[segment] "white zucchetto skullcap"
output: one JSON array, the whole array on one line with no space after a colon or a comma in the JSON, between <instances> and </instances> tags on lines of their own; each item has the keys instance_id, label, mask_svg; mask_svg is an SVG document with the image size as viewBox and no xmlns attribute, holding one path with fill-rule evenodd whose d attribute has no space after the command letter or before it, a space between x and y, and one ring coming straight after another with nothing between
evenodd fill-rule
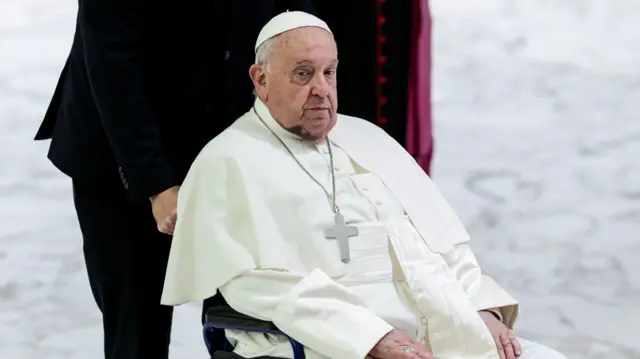
<instances>
[{"instance_id":1,"label":"white zucchetto skullcap","mask_svg":"<svg viewBox=\"0 0 640 359\"><path fill-rule=\"evenodd\" d=\"M287 11L274 17L263 27L258 36L254 50L256 51L260 45L269 39L288 31L303 27L316 27L321 28L332 34L332 33L327 24L316 16L300 11Z\"/></svg>"}]
</instances>

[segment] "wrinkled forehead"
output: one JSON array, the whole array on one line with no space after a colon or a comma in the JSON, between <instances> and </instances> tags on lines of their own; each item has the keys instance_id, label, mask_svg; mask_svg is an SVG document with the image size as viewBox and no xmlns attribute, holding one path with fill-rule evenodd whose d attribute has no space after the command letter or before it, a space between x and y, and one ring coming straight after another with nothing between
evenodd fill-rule
<instances>
[{"instance_id":1,"label":"wrinkled forehead","mask_svg":"<svg viewBox=\"0 0 640 359\"><path fill-rule=\"evenodd\" d=\"M322 63L329 62L337 60L337 48L336 43L332 34L323 29L315 27L305 27L286 32L280 35L280 56L288 61L301 61L303 60Z\"/></svg>"}]
</instances>

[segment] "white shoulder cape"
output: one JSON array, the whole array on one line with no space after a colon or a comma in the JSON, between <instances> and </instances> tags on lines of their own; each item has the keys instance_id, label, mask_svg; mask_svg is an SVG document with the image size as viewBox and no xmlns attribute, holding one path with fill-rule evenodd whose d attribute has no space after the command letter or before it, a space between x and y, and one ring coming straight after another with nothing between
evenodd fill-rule
<instances>
[{"instance_id":1,"label":"white shoulder cape","mask_svg":"<svg viewBox=\"0 0 640 359\"><path fill-rule=\"evenodd\" d=\"M332 224L332 213L323 191L306 176L270 131L262 124L253 111L249 111L222 133L207 144L193 164L180 190L178 204L178 220L175 231L166 275L162 303L166 305L176 305L205 299L215 294L218 288L244 271L255 269L267 269L295 271L305 275L318 268L331 277L341 275L345 265L334 259L340 257L336 247L324 238L323 231ZM344 150L356 163L381 178L402 205L413 224L431 250L437 253L445 253L455 245L469 241L469 236L460 221L429 178L408 153L391 137L378 127L364 120L339 114L337 124L329 136L332 142ZM268 110L260 101L256 101L256 108L261 114Z\"/></svg>"}]
</instances>

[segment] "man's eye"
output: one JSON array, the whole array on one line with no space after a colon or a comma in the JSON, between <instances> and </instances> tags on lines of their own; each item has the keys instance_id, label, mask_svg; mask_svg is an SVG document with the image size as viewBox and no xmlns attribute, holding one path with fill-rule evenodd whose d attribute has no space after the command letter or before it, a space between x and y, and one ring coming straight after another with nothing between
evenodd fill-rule
<instances>
[{"instance_id":1,"label":"man's eye","mask_svg":"<svg viewBox=\"0 0 640 359\"><path fill-rule=\"evenodd\" d=\"M336 72L336 70L328 70L324 73L329 76L334 76Z\"/></svg>"},{"instance_id":2,"label":"man's eye","mask_svg":"<svg viewBox=\"0 0 640 359\"><path fill-rule=\"evenodd\" d=\"M309 76L309 72L307 71L298 71L297 74L298 76L303 77Z\"/></svg>"}]
</instances>

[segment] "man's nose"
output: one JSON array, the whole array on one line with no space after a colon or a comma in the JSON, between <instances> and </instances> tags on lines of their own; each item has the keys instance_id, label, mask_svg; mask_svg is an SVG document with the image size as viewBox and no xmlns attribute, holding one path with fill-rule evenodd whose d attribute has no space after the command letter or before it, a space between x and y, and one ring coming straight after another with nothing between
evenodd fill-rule
<instances>
[{"instance_id":1,"label":"man's nose","mask_svg":"<svg viewBox=\"0 0 640 359\"><path fill-rule=\"evenodd\" d=\"M330 86L331 86L323 74L318 76L315 76L315 77L312 84L312 95L318 96L324 98L328 96L330 90Z\"/></svg>"}]
</instances>

